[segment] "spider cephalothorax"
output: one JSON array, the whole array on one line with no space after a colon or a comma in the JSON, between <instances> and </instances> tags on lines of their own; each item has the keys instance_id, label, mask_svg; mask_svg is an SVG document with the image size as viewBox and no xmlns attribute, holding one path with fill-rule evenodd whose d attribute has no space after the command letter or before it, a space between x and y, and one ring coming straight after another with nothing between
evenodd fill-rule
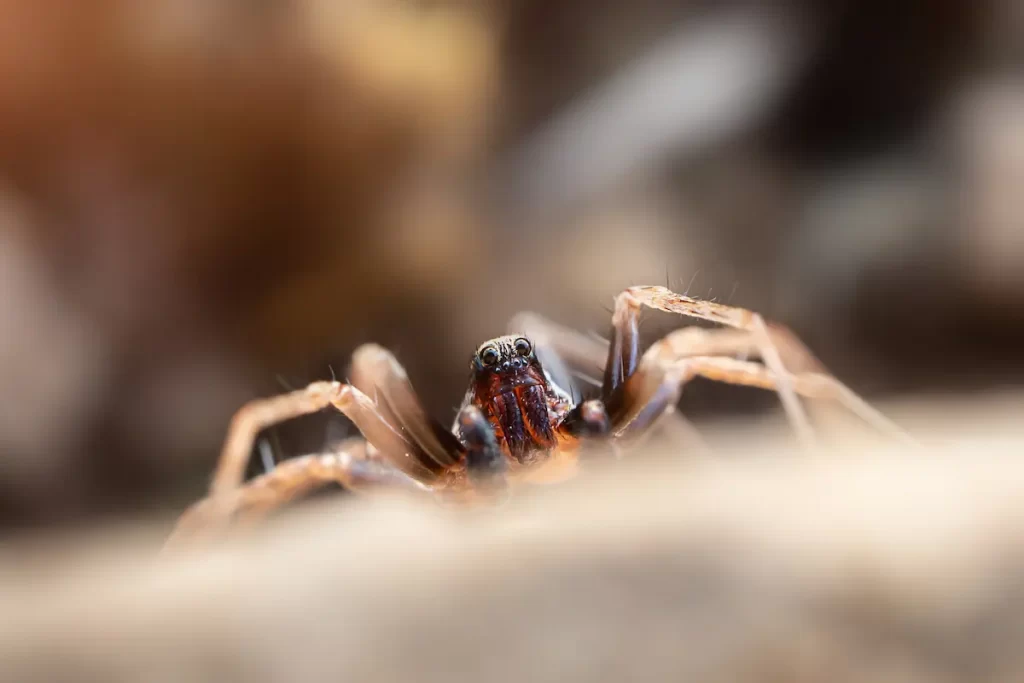
<instances>
[{"instance_id":1,"label":"spider cephalothorax","mask_svg":"<svg viewBox=\"0 0 1024 683\"><path fill-rule=\"evenodd\" d=\"M193 506L181 519L173 538L178 539L236 516L258 516L320 485L335 482L355 491L375 487L395 488L461 502L480 500L519 481L555 481L572 474L587 443L607 443L617 452L627 449L661 417L672 411L686 382L697 376L728 383L776 390L800 438L808 443L814 436L799 396L837 400L877 428L905 440L905 434L828 373L785 327L771 326L751 311L686 297L660 287L631 287L616 297L609 341L603 343L527 314L517 316L519 334L498 337L481 345L471 359L470 385L452 428L448 430L424 410L404 371L391 352L368 343L355 352L350 370L351 383L316 382L300 391L251 403L236 413L207 499ZM332 406L347 416L363 435L330 452L289 459L244 486L240 484L258 432L273 424ZM682 328L659 340L641 356L639 348L639 313L644 306L723 324L727 329ZM599 396L576 404L541 365L537 346L543 346L554 357L602 377Z\"/></svg>"},{"instance_id":2,"label":"spider cephalothorax","mask_svg":"<svg viewBox=\"0 0 1024 683\"><path fill-rule=\"evenodd\" d=\"M492 339L479 347L471 362L471 380L463 406L472 405L479 409L494 431L495 438L503 453L522 465L534 462L557 445L556 430L572 407L569 395L557 387L541 366L531 341L522 335L510 335Z\"/></svg>"}]
</instances>

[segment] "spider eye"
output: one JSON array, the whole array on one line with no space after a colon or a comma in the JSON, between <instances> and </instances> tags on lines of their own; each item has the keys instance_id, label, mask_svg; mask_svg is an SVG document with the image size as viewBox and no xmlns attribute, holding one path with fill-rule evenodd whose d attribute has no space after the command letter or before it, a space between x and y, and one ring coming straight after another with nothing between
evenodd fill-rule
<instances>
[{"instance_id":1,"label":"spider eye","mask_svg":"<svg viewBox=\"0 0 1024 683\"><path fill-rule=\"evenodd\" d=\"M481 352L480 357L482 363L486 366L493 366L498 362L499 355L496 349L492 347L489 347Z\"/></svg>"},{"instance_id":2,"label":"spider eye","mask_svg":"<svg viewBox=\"0 0 1024 683\"><path fill-rule=\"evenodd\" d=\"M515 349L519 356L526 356L530 354L532 350L532 346L528 340L524 338L520 338L515 341Z\"/></svg>"}]
</instances>

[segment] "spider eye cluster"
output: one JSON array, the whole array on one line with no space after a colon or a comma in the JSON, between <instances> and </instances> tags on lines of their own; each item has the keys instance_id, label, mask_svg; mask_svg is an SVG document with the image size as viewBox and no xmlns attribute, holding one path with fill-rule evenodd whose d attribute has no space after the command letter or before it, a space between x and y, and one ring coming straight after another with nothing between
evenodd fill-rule
<instances>
[{"instance_id":1,"label":"spider eye cluster","mask_svg":"<svg viewBox=\"0 0 1024 683\"><path fill-rule=\"evenodd\" d=\"M489 344L480 349L477 357L481 366L488 368L495 368L500 367L506 370L525 367L529 362L529 357L533 351L532 343L526 338L520 337L511 342L501 342L501 344Z\"/></svg>"},{"instance_id":2,"label":"spider eye cluster","mask_svg":"<svg viewBox=\"0 0 1024 683\"><path fill-rule=\"evenodd\" d=\"M499 359L499 352L493 347L489 347L480 352L480 359L483 365L490 367L495 365Z\"/></svg>"}]
</instances>

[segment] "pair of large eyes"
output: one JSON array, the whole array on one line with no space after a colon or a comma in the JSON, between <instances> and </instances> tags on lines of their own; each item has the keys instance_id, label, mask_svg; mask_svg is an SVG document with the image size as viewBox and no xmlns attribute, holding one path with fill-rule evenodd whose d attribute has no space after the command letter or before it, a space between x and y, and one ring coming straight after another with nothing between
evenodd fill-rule
<instances>
[{"instance_id":1,"label":"pair of large eyes","mask_svg":"<svg viewBox=\"0 0 1024 683\"><path fill-rule=\"evenodd\" d=\"M492 347L488 347L480 353L480 359L484 366L493 366L498 362L500 355L496 348ZM532 347L529 341L524 338L518 338L514 344L514 349L519 356L527 356L532 352Z\"/></svg>"}]
</instances>

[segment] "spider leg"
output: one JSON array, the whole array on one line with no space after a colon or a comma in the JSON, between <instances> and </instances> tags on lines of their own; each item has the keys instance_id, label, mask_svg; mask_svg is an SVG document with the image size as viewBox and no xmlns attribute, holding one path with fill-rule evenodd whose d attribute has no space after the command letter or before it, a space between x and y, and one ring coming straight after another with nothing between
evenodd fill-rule
<instances>
[{"instance_id":1,"label":"spider leg","mask_svg":"<svg viewBox=\"0 0 1024 683\"><path fill-rule=\"evenodd\" d=\"M511 329L523 332L537 343L549 345L574 368L597 377L605 376L610 354L610 343L593 335L583 334L533 313L523 312L512 318ZM613 413L602 400L587 402L600 407L599 412L591 408L591 425L581 424L585 403L577 406L566 418L560 431L571 439L599 434L620 432L638 416L628 413L625 405L615 404L617 420L613 420ZM672 408L678 400L679 389L673 377L659 379L649 374L646 379L656 380L634 388L632 404L650 406L651 422L661 413ZM685 435L693 450L705 452L709 449L697 435L696 430L683 415L675 413L677 433ZM727 333L744 338L743 348L749 348L751 334L736 330L703 330L699 328L683 328L698 333ZM688 342L688 334L681 337L675 331L658 344L672 343L668 350L674 350ZM635 330L626 331L633 336L632 346L626 343L626 349L638 344ZM616 388L623 383L621 379L615 379ZM611 400L629 400L624 395ZM614 392L604 391L603 395L607 398ZM617 363L616 371L620 371L624 365ZM648 422L642 418L639 424Z\"/></svg>"},{"instance_id":2,"label":"spider leg","mask_svg":"<svg viewBox=\"0 0 1024 683\"><path fill-rule=\"evenodd\" d=\"M652 345L645 355L653 355L668 360L675 360L696 356L725 356L746 359L763 360L760 345L754 334L744 330L725 328L684 327L673 331ZM783 326L769 324L768 333L785 366L791 373L814 372L822 374L830 374L821 363L792 332Z\"/></svg>"},{"instance_id":3,"label":"spider leg","mask_svg":"<svg viewBox=\"0 0 1024 683\"><path fill-rule=\"evenodd\" d=\"M609 352L609 341L565 327L534 313L522 312L513 317L509 327L511 331L524 333L538 344L550 346L563 359L575 369L600 377L605 373ZM744 357L757 359L761 357L759 345L751 332L744 329L685 327L668 334L651 347L667 358L713 355ZM779 352L786 367L792 372L827 372L821 363L790 329L778 324L767 322L768 334Z\"/></svg>"},{"instance_id":4,"label":"spider leg","mask_svg":"<svg viewBox=\"0 0 1024 683\"><path fill-rule=\"evenodd\" d=\"M789 377L796 394L807 398L836 401L882 433L913 446L918 445L912 437L832 375L826 373L806 372ZM761 364L720 357L707 358L695 358L683 362L690 366L689 372L712 380L772 390L778 390L779 379L771 370Z\"/></svg>"},{"instance_id":5,"label":"spider leg","mask_svg":"<svg viewBox=\"0 0 1024 683\"><path fill-rule=\"evenodd\" d=\"M756 350L777 379L774 387L798 436L807 447L814 444L814 435L804 407L798 398L773 337L784 337L783 328L776 327L774 334L760 315L748 310L696 299L678 294L660 286L630 287L616 297L612 323L612 336L605 369L602 393L612 417L613 425L620 425L634 402L629 394L636 394L635 390L626 390L626 384L636 371L640 360L639 347L639 317L642 306L718 323L750 334Z\"/></svg>"},{"instance_id":6,"label":"spider leg","mask_svg":"<svg viewBox=\"0 0 1024 683\"><path fill-rule=\"evenodd\" d=\"M833 399L879 431L909 443L914 443L910 436L829 372L825 367L787 327L773 324L768 326L768 332L794 382L803 383L793 387L796 393L807 398L820 398ZM690 327L671 332L650 348L645 355L643 363L654 362L660 363L671 362L698 356L761 358L761 346L751 333L741 330L725 328L710 329ZM769 388L763 385L771 374L770 370L761 365L745 364L744 368L761 367L761 379L754 385L777 390L777 383ZM829 389L812 389L808 381L820 386L827 385ZM733 361L723 358L723 368Z\"/></svg>"},{"instance_id":7,"label":"spider leg","mask_svg":"<svg viewBox=\"0 0 1024 683\"><path fill-rule=\"evenodd\" d=\"M686 382L697 376L720 382L777 391L780 383L778 376L763 364L719 356L692 356L666 364L665 359L658 359L652 371L646 359L635 376L639 379L649 374L661 380L657 382L650 380L645 384L657 386L662 393L655 393L649 398L645 395L632 403L635 407L628 420L620 429L620 433L639 435L660 415L658 408L673 405ZM788 380L797 395L807 398L837 401L857 416L883 433L909 445L916 445L915 441L904 431L831 375L817 372L805 372L789 376ZM674 385L674 394L667 391Z\"/></svg>"},{"instance_id":8,"label":"spider leg","mask_svg":"<svg viewBox=\"0 0 1024 683\"><path fill-rule=\"evenodd\" d=\"M479 409L471 404L461 409L457 417L456 422L463 441L466 445L466 465L468 478L474 488L487 492L497 492L505 490L507 483L506 475L507 469L507 461L498 444L493 428Z\"/></svg>"},{"instance_id":9,"label":"spider leg","mask_svg":"<svg viewBox=\"0 0 1024 683\"><path fill-rule=\"evenodd\" d=\"M465 449L455 436L427 413L412 386L404 369L391 352L376 344L365 344L354 352L350 371L352 384L366 394L375 398L378 412L395 430L403 434L414 447L416 459L436 476L462 460Z\"/></svg>"},{"instance_id":10,"label":"spider leg","mask_svg":"<svg viewBox=\"0 0 1024 683\"><path fill-rule=\"evenodd\" d=\"M574 438L598 437L607 434L611 428L608 414L602 401L595 399L580 403L568 413L559 426L559 430L562 434Z\"/></svg>"},{"instance_id":11,"label":"spider leg","mask_svg":"<svg viewBox=\"0 0 1024 683\"><path fill-rule=\"evenodd\" d=\"M621 453L615 441L605 438L611 431L611 425L608 413L602 401L597 398L577 404L565 417L557 429L560 438L563 442L578 443L580 458L604 457L610 454L616 457Z\"/></svg>"},{"instance_id":12,"label":"spider leg","mask_svg":"<svg viewBox=\"0 0 1024 683\"><path fill-rule=\"evenodd\" d=\"M333 406L352 421L370 444L378 450L383 458L408 475L427 484L435 479L434 473L409 453L416 453L416 447L382 417L371 399L352 385L336 382L313 382L303 389L269 398L254 400L242 407L233 417L211 485L211 495L219 497L239 487L257 435L267 427Z\"/></svg>"},{"instance_id":13,"label":"spider leg","mask_svg":"<svg viewBox=\"0 0 1024 683\"><path fill-rule=\"evenodd\" d=\"M361 491L377 487L384 487L412 492L429 491L427 487L385 461L367 459L366 442L361 439L349 439L339 450L329 453L308 455L286 460L270 471L218 497L211 496L196 503L183 513L165 544L165 548L179 545L186 541L194 541L199 535L218 532L230 523L239 521L252 522L265 516L270 512L316 489L331 483L338 483L348 490Z\"/></svg>"}]
</instances>

